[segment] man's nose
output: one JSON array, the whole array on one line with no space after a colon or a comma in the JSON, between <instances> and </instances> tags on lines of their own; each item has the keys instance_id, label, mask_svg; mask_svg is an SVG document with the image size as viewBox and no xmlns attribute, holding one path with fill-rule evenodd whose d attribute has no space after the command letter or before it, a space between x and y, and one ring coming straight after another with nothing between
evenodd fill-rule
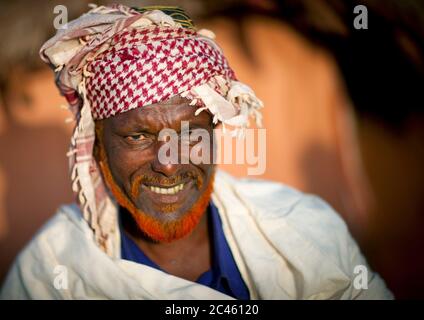
<instances>
[{"instance_id":1,"label":"man's nose","mask_svg":"<svg viewBox=\"0 0 424 320\"><path fill-rule=\"evenodd\" d=\"M161 151L161 147L163 147L165 142L157 142L156 154L154 159L152 163L152 170L156 172L161 173L166 176L170 177L174 176L179 169L181 165L179 162L179 156L177 151L175 155L169 153L172 151L166 148ZM164 150L169 151L165 154ZM178 150L178 148L174 148L173 150Z\"/></svg>"}]
</instances>

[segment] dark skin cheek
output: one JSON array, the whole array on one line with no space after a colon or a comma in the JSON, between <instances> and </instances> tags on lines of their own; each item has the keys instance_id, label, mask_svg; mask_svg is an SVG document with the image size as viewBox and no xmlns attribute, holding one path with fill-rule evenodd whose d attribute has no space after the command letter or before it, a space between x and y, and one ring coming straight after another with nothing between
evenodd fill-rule
<instances>
[{"instance_id":1,"label":"dark skin cheek","mask_svg":"<svg viewBox=\"0 0 424 320\"><path fill-rule=\"evenodd\" d=\"M108 144L107 139L105 139L106 151L110 168L113 176L116 182L127 194L130 190L131 177L138 171L143 171L147 170L150 162L154 157L153 150L149 149L141 151L128 151L122 147L117 139L112 139Z\"/></svg>"}]
</instances>

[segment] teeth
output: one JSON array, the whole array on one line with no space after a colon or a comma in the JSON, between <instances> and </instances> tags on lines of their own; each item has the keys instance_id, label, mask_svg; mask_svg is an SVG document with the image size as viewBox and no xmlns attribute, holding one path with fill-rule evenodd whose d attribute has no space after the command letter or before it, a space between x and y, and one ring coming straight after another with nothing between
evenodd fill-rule
<instances>
[{"instance_id":1,"label":"teeth","mask_svg":"<svg viewBox=\"0 0 424 320\"><path fill-rule=\"evenodd\" d=\"M164 188L149 186L150 190L156 193L161 194L168 194L170 195L175 194L184 189L184 183L182 183L178 185L170 188Z\"/></svg>"}]
</instances>

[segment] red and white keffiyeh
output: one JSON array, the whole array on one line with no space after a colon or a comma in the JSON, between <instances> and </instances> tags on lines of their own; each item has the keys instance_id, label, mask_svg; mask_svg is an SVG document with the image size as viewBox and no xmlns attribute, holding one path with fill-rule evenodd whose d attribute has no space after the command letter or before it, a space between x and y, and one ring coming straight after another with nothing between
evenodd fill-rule
<instances>
[{"instance_id":1,"label":"red and white keffiyeh","mask_svg":"<svg viewBox=\"0 0 424 320\"><path fill-rule=\"evenodd\" d=\"M237 81L234 72L229 66L221 50L213 40L213 35L210 31L184 27L160 10L147 11L142 13L122 5L114 5L105 7L96 7L59 30L56 35L44 44L40 50L41 58L55 68L57 86L67 100L77 122L71 141L69 155L73 190L78 194L78 198L84 217L93 229L96 241L103 250L111 256L117 256L120 248L113 248L113 237L118 236L117 223L117 206L107 192L93 154L95 134L94 120L106 118L143 106L164 101L176 95L189 98L192 106L198 108L196 114L205 110L213 114L215 124L219 121L235 128L234 133L240 136L249 123L249 117L253 115L260 126L262 103L249 87Z\"/></svg>"}]
</instances>

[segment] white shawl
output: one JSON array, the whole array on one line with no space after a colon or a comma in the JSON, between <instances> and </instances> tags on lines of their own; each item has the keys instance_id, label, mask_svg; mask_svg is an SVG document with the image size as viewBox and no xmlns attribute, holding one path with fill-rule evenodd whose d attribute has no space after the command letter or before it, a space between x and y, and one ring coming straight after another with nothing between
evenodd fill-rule
<instances>
[{"instance_id":1,"label":"white shawl","mask_svg":"<svg viewBox=\"0 0 424 320\"><path fill-rule=\"evenodd\" d=\"M219 211L222 221L223 230L239 270L248 288L252 299L389 299L394 298L381 278L371 271L342 219L324 202L315 196L306 195L280 184L255 180L237 180L218 170L216 177L213 200ZM144 265L124 260L119 256L111 258L96 246L92 232L76 204L60 207L57 213L38 233L17 258L8 275L0 293L1 299L233 299L228 296L205 286L174 276ZM365 266L368 271L367 289L355 289L354 280L357 275L354 271L355 266ZM66 266L67 289L55 288L56 266ZM120 239L116 237L115 244L119 247Z\"/></svg>"}]
</instances>

